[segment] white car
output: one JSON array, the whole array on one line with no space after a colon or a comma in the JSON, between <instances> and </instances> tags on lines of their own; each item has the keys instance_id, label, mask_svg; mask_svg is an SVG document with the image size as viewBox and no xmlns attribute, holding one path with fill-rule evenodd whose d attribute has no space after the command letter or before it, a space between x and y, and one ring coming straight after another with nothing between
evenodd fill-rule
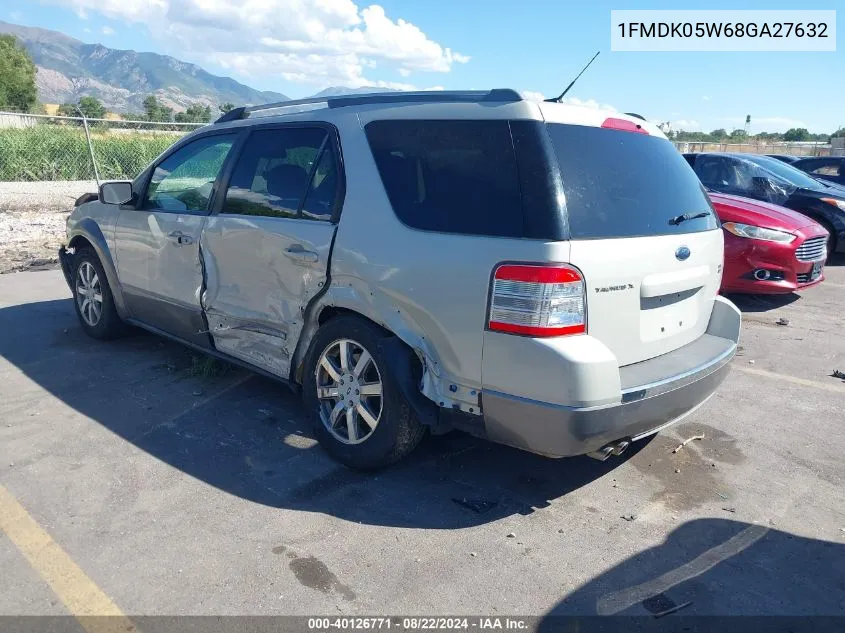
<instances>
[{"instance_id":1,"label":"white car","mask_svg":"<svg viewBox=\"0 0 845 633\"><path fill-rule=\"evenodd\" d=\"M111 337L132 323L299 387L322 444L337 459L355 468L378 468L412 451L427 428L437 433L456 427L498 442L550 456L589 454L603 458L683 417L706 401L726 374L740 335L740 313L719 294L724 240L709 200L692 170L657 127L635 117L551 102L531 103L510 89L486 92L435 92L336 97L237 109L180 140L132 182L109 183L79 201L68 222L68 248L60 256L83 328L94 337Z\"/></svg>"}]
</instances>

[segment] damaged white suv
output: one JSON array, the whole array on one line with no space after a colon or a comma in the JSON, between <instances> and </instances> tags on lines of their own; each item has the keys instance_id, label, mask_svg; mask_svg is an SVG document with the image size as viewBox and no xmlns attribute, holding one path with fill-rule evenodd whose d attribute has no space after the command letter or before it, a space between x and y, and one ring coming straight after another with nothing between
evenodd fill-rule
<instances>
[{"instance_id":1,"label":"damaged white suv","mask_svg":"<svg viewBox=\"0 0 845 633\"><path fill-rule=\"evenodd\" d=\"M708 399L725 376L739 340L740 313L718 294L723 260L722 231L694 172L657 128L635 117L553 103L528 102L509 89L485 92L396 93L311 100L237 109L180 140L132 182L113 182L80 199L68 222L68 246L60 255L82 327L95 338L113 337L129 322L299 387L321 443L339 461L357 468L378 468L411 452L427 429L437 434L456 427L488 439L549 456L588 454L603 458L683 417Z\"/></svg>"}]
</instances>

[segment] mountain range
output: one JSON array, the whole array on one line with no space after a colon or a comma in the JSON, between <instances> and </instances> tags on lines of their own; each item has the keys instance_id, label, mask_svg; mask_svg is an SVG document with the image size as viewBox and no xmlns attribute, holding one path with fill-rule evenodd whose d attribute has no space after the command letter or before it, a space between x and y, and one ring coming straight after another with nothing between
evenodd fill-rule
<instances>
[{"instance_id":1,"label":"mountain range","mask_svg":"<svg viewBox=\"0 0 845 633\"><path fill-rule=\"evenodd\" d=\"M86 95L97 97L110 111L121 113L143 111L143 99L152 93L164 104L178 112L193 104L216 106L228 102L239 106L288 100L287 96L277 92L256 90L231 78L214 75L197 66L166 55L108 48L100 44L87 44L56 31L7 23L0 20L0 32L14 35L27 50L37 67L38 100L43 103L71 103ZM373 87L353 88L338 86L325 89L313 96L326 96L376 91Z\"/></svg>"}]
</instances>

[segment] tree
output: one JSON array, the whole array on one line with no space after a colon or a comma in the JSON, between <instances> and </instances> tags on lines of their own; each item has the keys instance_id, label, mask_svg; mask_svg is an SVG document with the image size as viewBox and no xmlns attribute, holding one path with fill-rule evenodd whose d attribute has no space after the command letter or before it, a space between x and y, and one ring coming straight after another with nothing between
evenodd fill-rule
<instances>
[{"instance_id":1,"label":"tree","mask_svg":"<svg viewBox=\"0 0 845 633\"><path fill-rule=\"evenodd\" d=\"M806 128L791 128L784 133L783 138L784 141L792 142L799 141L806 141L810 139L810 134Z\"/></svg>"},{"instance_id":2,"label":"tree","mask_svg":"<svg viewBox=\"0 0 845 633\"><path fill-rule=\"evenodd\" d=\"M225 114L229 112L235 108L235 105L230 102L227 102L219 106L219 111L220 109L221 113Z\"/></svg>"},{"instance_id":3,"label":"tree","mask_svg":"<svg viewBox=\"0 0 845 633\"><path fill-rule=\"evenodd\" d=\"M13 109L28 112L36 105L37 97L36 80L36 68L27 52L12 35L0 35L0 108Z\"/></svg>"},{"instance_id":4,"label":"tree","mask_svg":"<svg viewBox=\"0 0 845 633\"><path fill-rule=\"evenodd\" d=\"M831 138L838 138L845 137L845 127L843 127L832 133Z\"/></svg>"},{"instance_id":5,"label":"tree","mask_svg":"<svg viewBox=\"0 0 845 633\"><path fill-rule=\"evenodd\" d=\"M713 130L709 135L715 140L719 140L727 137L728 135L725 129L721 128Z\"/></svg>"},{"instance_id":6,"label":"tree","mask_svg":"<svg viewBox=\"0 0 845 633\"><path fill-rule=\"evenodd\" d=\"M744 129L734 129L730 135L730 140L742 140L746 138L746 133Z\"/></svg>"},{"instance_id":7,"label":"tree","mask_svg":"<svg viewBox=\"0 0 845 633\"><path fill-rule=\"evenodd\" d=\"M211 109L209 105L204 106L197 104L195 104L188 107L185 112L180 112L175 115L175 121L185 123L200 123L209 122L211 119Z\"/></svg>"},{"instance_id":8,"label":"tree","mask_svg":"<svg viewBox=\"0 0 845 633\"><path fill-rule=\"evenodd\" d=\"M106 113L106 108L98 99L92 96L84 96L79 99L78 104L79 108L86 117L91 118L103 118Z\"/></svg>"},{"instance_id":9,"label":"tree","mask_svg":"<svg viewBox=\"0 0 845 633\"><path fill-rule=\"evenodd\" d=\"M173 120L173 112L172 108L167 107L159 103L157 99L154 95L149 95L144 99L143 104L147 120L152 121L159 121L168 122Z\"/></svg>"},{"instance_id":10,"label":"tree","mask_svg":"<svg viewBox=\"0 0 845 633\"><path fill-rule=\"evenodd\" d=\"M62 116L78 117L80 111L88 118L95 118L100 119L104 117L106 112L106 108L97 98L90 96L82 96L76 104L67 103L59 106L58 113Z\"/></svg>"}]
</instances>

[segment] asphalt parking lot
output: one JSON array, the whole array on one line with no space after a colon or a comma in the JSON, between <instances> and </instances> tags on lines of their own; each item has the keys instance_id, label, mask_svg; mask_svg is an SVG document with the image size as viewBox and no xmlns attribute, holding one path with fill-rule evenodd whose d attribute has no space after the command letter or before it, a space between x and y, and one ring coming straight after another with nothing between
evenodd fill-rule
<instances>
[{"instance_id":1,"label":"asphalt parking lot","mask_svg":"<svg viewBox=\"0 0 845 633\"><path fill-rule=\"evenodd\" d=\"M650 614L686 604L682 614L845 615L845 381L831 376L833 369L845 370L845 339L842 335L845 257L827 268L828 281L797 296L737 300L744 312L742 350L720 392L697 413L621 457L602 463L586 458L550 460L457 434L427 439L410 459L377 475L356 474L331 461L314 442L296 397L277 383L238 369L216 376L199 376L190 351L142 332L110 344L91 340L78 327L69 292L59 270L0 275L0 527L0 614L451 614ZM673 453L681 440L704 434Z\"/></svg>"}]
</instances>

